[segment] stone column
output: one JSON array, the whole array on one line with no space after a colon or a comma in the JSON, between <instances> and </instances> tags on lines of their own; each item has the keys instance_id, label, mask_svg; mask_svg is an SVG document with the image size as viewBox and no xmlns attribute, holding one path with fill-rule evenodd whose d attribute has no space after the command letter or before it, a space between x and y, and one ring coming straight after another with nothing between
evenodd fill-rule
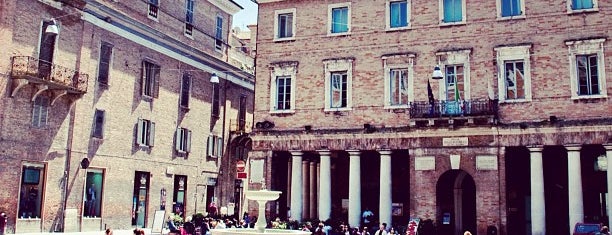
<instances>
[{"instance_id":1,"label":"stone column","mask_svg":"<svg viewBox=\"0 0 612 235\"><path fill-rule=\"evenodd\" d=\"M328 150L319 150L320 160L320 171L319 180L320 184L319 197L319 220L324 221L330 218L331 214L331 163L330 158L331 152Z\"/></svg>"},{"instance_id":2,"label":"stone column","mask_svg":"<svg viewBox=\"0 0 612 235\"><path fill-rule=\"evenodd\" d=\"M309 183L310 183L309 162L308 160L304 160L302 163L302 174L303 178L302 187L302 216L305 220L310 218L309 214L310 210L310 201L309 188L310 190Z\"/></svg>"},{"instance_id":3,"label":"stone column","mask_svg":"<svg viewBox=\"0 0 612 235\"><path fill-rule=\"evenodd\" d=\"M319 200L320 188L320 162L317 162L316 165L316 178L317 180L316 185L316 189L315 191L317 192L316 197L316 203L315 207L316 213L316 217L314 218L319 218L318 209L320 204Z\"/></svg>"},{"instance_id":4,"label":"stone column","mask_svg":"<svg viewBox=\"0 0 612 235\"><path fill-rule=\"evenodd\" d=\"M302 177L302 158L303 152L299 151L291 151L292 157L291 183L291 205L290 207L292 220L302 221Z\"/></svg>"},{"instance_id":5,"label":"stone column","mask_svg":"<svg viewBox=\"0 0 612 235\"><path fill-rule=\"evenodd\" d=\"M360 227L361 211L361 183L360 160L360 156L361 152L358 150L348 150L349 156L349 197L348 220L349 226L354 227Z\"/></svg>"},{"instance_id":6,"label":"stone column","mask_svg":"<svg viewBox=\"0 0 612 235\"><path fill-rule=\"evenodd\" d=\"M544 184L543 170L542 151L542 147L529 147L530 155L531 196L531 213L532 231L532 235L546 235L545 207Z\"/></svg>"},{"instance_id":7,"label":"stone column","mask_svg":"<svg viewBox=\"0 0 612 235\"><path fill-rule=\"evenodd\" d=\"M392 206L392 183L391 160L391 150L379 150L380 156L380 178L379 207L379 221L382 223L387 223L390 227L392 224L392 218L391 214Z\"/></svg>"},{"instance_id":8,"label":"stone column","mask_svg":"<svg viewBox=\"0 0 612 235\"><path fill-rule=\"evenodd\" d=\"M574 229L575 224L579 222L583 222L584 215L583 198L583 191L582 184L581 169L580 152L581 146L564 146L567 150L568 166L568 191L569 195L568 199L569 203L569 214L570 234L572 234Z\"/></svg>"},{"instance_id":9,"label":"stone column","mask_svg":"<svg viewBox=\"0 0 612 235\"><path fill-rule=\"evenodd\" d=\"M318 164L314 161L311 161L310 164L310 178L309 176L310 181L309 186L310 186L309 191L309 201L310 199L309 206L310 204L309 210L310 208L309 214L311 219L317 218L316 195L317 197L316 184L316 164Z\"/></svg>"},{"instance_id":10,"label":"stone column","mask_svg":"<svg viewBox=\"0 0 612 235\"><path fill-rule=\"evenodd\" d=\"M287 164L287 193L286 198L287 196L287 206L290 211L291 207L291 194L292 188L291 184L292 180L292 158L289 158ZM289 218L289 215L288 216Z\"/></svg>"},{"instance_id":11,"label":"stone column","mask_svg":"<svg viewBox=\"0 0 612 235\"><path fill-rule=\"evenodd\" d=\"M608 207L608 211L609 219L608 217L609 223L607 224L612 225L612 205L609 204L612 202L612 143L608 144L605 144L604 147L606 149L607 167L607 183L608 195L606 203L607 203Z\"/></svg>"}]
</instances>

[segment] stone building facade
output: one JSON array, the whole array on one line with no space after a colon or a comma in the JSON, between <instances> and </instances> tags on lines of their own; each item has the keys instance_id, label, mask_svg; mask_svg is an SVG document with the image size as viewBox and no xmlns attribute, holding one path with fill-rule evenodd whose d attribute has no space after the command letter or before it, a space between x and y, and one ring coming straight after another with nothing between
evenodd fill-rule
<instances>
[{"instance_id":1,"label":"stone building facade","mask_svg":"<svg viewBox=\"0 0 612 235\"><path fill-rule=\"evenodd\" d=\"M4 182L0 194L0 210L8 215L7 233L97 231L106 228L124 229L134 227L150 228L164 218L158 211L189 216L197 212L204 212L213 200L221 207L236 202L234 174L227 174L235 161L234 148L243 147L248 124L252 123L254 76L228 64L228 41L232 17L242 7L232 1L155 0L143 1L80 0L74 1L40 0L0 1L0 39L3 48L0 54L0 179Z\"/></svg>"},{"instance_id":2,"label":"stone building facade","mask_svg":"<svg viewBox=\"0 0 612 235\"><path fill-rule=\"evenodd\" d=\"M374 212L374 221L404 227L413 218L433 222L439 234L462 234L466 229L475 234L485 234L494 227L501 234L570 234L577 221L609 224L612 172L605 169L612 159L611 59L609 2L592 0L581 1L563 0L530 2L521 0L467 1L380 0L366 1L336 0L330 1L259 0L254 131L249 158L251 177L263 176L266 188L282 191L281 198L269 207L269 214L292 220L341 219L353 227L363 225L362 212L368 209ZM261 188L259 181L251 181L250 188Z\"/></svg>"}]
</instances>

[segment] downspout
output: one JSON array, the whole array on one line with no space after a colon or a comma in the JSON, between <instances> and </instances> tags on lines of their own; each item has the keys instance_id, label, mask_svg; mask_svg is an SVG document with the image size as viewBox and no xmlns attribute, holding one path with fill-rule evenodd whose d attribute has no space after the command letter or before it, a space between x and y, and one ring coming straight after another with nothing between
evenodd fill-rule
<instances>
[{"instance_id":1,"label":"downspout","mask_svg":"<svg viewBox=\"0 0 612 235\"><path fill-rule=\"evenodd\" d=\"M219 176L227 178L228 174L223 174L223 170L227 171L227 163L229 159L225 160L227 159L223 156L227 153L225 146L229 146L229 140L226 142L225 138L226 134L226 124L227 118L226 114L227 100L227 89L231 83L228 79L228 75L229 74L225 73L225 80L223 83L224 87L223 88L223 114L222 131L221 135L223 142L222 148L223 152L220 157L221 159L221 165L220 169ZM222 185L220 188L220 200L224 200L219 202L219 211L221 206L222 205L226 205L227 203L225 196L225 189Z\"/></svg>"},{"instance_id":2,"label":"downspout","mask_svg":"<svg viewBox=\"0 0 612 235\"><path fill-rule=\"evenodd\" d=\"M254 127L256 122L255 117L255 109L256 111L255 105L256 89L257 89L256 85L257 63L257 44L258 44L257 40L251 40L251 44L252 43L256 44L254 48L252 46L251 50L255 50L253 61L253 84L254 82L253 91L252 102L253 106L251 126L251 131L250 136L252 142L252 136L254 131ZM249 208L248 207L248 202L245 197L244 192L249 190L249 183L247 179L243 179L243 181L240 196L240 204L239 213L248 212ZM250 168L249 159L249 154L245 157L246 166L247 164L247 169ZM255 39L260 38L258 37L260 28L258 24L256 31L256 35ZM259 19L260 17L260 9L258 5L257 23L261 21ZM259 5L259 3L255 0L251 1ZM249 149L249 153L252 151L252 149ZM242 217L242 214L238 215Z\"/></svg>"},{"instance_id":3,"label":"downspout","mask_svg":"<svg viewBox=\"0 0 612 235\"><path fill-rule=\"evenodd\" d=\"M55 232L64 232L65 226L65 221L66 211L68 199L69 189L68 184L70 176L71 162L71 157L73 141L73 136L75 120L75 112L76 100L71 102L70 107L70 113L68 129L67 138L64 169L63 190L62 211L60 221L56 225ZM61 228L59 229L56 227L61 225Z\"/></svg>"},{"instance_id":4,"label":"downspout","mask_svg":"<svg viewBox=\"0 0 612 235\"><path fill-rule=\"evenodd\" d=\"M62 210L60 219L61 223L58 222L54 230L64 232L65 230L65 221L67 204L69 196L69 188L68 184L70 177L71 162L74 130L76 109L76 102L81 97L77 97L72 100L71 98L69 105L69 123L67 133L66 151L65 155L64 172L63 190L62 201ZM80 72L81 59L84 42L85 38L85 24L82 20L82 27L81 31L82 35L77 57L78 59L75 69L78 72ZM61 229L56 228L61 224Z\"/></svg>"}]
</instances>

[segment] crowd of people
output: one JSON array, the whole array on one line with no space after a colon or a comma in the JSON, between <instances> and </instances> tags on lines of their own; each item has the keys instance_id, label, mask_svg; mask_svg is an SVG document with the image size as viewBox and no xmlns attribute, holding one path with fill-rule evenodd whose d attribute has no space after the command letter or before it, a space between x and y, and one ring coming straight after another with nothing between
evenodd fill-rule
<instances>
[{"instance_id":1,"label":"crowd of people","mask_svg":"<svg viewBox=\"0 0 612 235\"><path fill-rule=\"evenodd\" d=\"M245 212L243 218L239 221L234 217L227 217L223 218L215 216L209 216L195 219L191 216L187 217L182 225L183 226L176 225L172 217L168 217L166 224L167 229L168 228L170 235L205 235L210 234L210 229L238 228L253 228L256 221L257 217L251 217Z\"/></svg>"}]
</instances>

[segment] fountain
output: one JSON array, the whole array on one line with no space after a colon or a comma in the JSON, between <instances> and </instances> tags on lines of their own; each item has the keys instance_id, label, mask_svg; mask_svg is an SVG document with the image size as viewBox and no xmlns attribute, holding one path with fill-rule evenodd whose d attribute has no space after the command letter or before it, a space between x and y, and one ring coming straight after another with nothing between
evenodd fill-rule
<instances>
[{"instance_id":1,"label":"fountain","mask_svg":"<svg viewBox=\"0 0 612 235\"><path fill-rule=\"evenodd\" d=\"M267 224L265 216L265 206L268 201L272 201L278 199L281 193L280 191L270 191L265 189L262 183L262 189L257 191L245 191L245 195L246 199L257 201L258 205L258 216L257 221L255 225L255 229L245 228L212 229L211 231L212 235L238 235L251 234L256 235L263 234L286 235L309 235L312 233L298 230L276 229L266 229Z\"/></svg>"}]
</instances>

